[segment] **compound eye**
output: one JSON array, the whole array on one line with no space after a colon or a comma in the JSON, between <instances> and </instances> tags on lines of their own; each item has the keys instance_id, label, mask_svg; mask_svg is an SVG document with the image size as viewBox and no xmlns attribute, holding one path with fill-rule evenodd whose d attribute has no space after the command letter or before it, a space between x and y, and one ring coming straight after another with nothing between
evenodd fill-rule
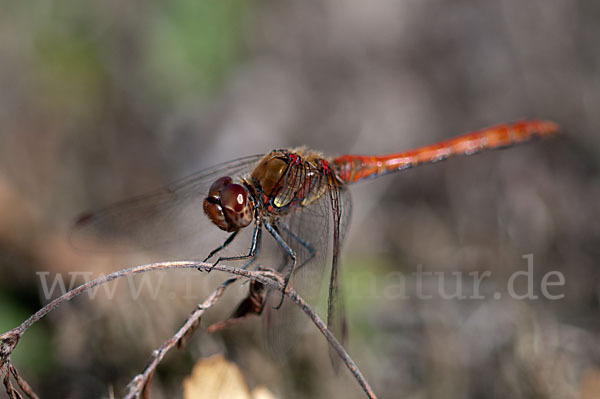
<instances>
[{"instance_id":1,"label":"compound eye","mask_svg":"<svg viewBox=\"0 0 600 399\"><path fill-rule=\"evenodd\" d=\"M247 195L246 191L242 185L236 184L229 184L221 189L221 205L226 208L237 213L243 212L247 205Z\"/></svg>"},{"instance_id":2,"label":"compound eye","mask_svg":"<svg viewBox=\"0 0 600 399\"><path fill-rule=\"evenodd\" d=\"M208 196L213 198L218 199L221 197L221 192L224 188L232 183L232 181L231 177L227 176L218 179L211 185L209 191Z\"/></svg>"}]
</instances>

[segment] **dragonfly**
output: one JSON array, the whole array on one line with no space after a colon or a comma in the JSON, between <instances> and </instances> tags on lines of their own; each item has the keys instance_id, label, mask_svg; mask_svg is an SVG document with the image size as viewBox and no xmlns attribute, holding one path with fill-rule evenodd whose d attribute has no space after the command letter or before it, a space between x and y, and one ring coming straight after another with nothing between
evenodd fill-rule
<instances>
[{"instance_id":1,"label":"dragonfly","mask_svg":"<svg viewBox=\"0 0 600 399\"><path fill-rule=\"evenodd\" d=\"M112 234L116 232L135 243L152 248L168 222L177 218L177 224L186 224L192 233L201 221L225 233L222 239L203 259L216 265L221 262L244 261L243 268L249 267L258 259L263 243L263 232L271 237L275 247L281 251L283 260L276 269L284 278L284 291L290 283L295 289L303 283L315 290L327 264L329 268L329 278L327 308L327 322L330 329L343 340L346 334L346 321L341 288L340 252L349 223L351 211L351 202L348 186L356 183L429 163L435 163L458 155L471 155L485 150L503 148L556 134L560 129L554 122L541 120L523 120L485 128L413 150L386 155L345 155L329 157L305 147L274 150L266 154L249 156L221 164L183 179L151 193L84 214L75 223L75 232L101 232ZM241 231L251 231L250 244L247 251L227 256L224 251L237 240ZM280 307L284 299L284 294L275 309Z\"/></svg>"}]
</instances>

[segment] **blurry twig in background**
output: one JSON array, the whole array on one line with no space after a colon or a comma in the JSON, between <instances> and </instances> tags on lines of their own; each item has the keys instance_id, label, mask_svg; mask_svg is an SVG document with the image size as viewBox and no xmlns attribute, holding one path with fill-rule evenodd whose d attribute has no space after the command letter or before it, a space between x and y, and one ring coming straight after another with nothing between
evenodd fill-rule
<instances>
[{"instance_id":1,"label":"blurry twig in background","mask_svg":"<svg viewBox=\"0 0 600 399\"><path fill-rule=\"evenodd\" d=\"M227 287L233 282L240 278L246 278L283 293L300 307L310 318L331 345L340 356L363 390L369 398L377 398L372 389L354 362L343 347L312 308L288 285L284 293L284 279L277 273L269 271L250 271L220 264L215 265L206 263L177 261L179 262L162 262L138 266L118 271L83 284L59 297L41 309L17 327L0 335L0 376L3 376L6 391L11 399L23 397L14 388L10 381L11 373L24 394L31 398L38 398L29 386L19 375L16 369L10 362L10 356L16 347L21 336L35 323L51 311L82 293L92 288L120 278L146 272L169 269L192 268L202 271L218 270L235 275L221 284L209 297L192 312L182 327L169 339L162 344L160 348L154 351L150 360L143 373L138 375L128 384L130 390L125 398L149 398L149 387L156 368L167 352L181 341L196 327L201 316L220 299Z\"/></svg>"},{"instance_id":2,"label":"blurry twig in background","mask_svg":"<svg viewBox=\"0 0 600 399\"><path fill-rule=\"evenodd\" d=\"M150 360L142 373L137 375L128 385L129 391L125 398L139 398L141 394L143 398L148 398L151 381L157 366L167 353L173 346L178 345L187 336L189 332L194 330L205 311L213 306L221 297L229 285L238 279L238 277L232 277L224 282L201 304L192 312L182 327L169 339L162 344L158 349L153 352Z\"/></svg>"}]
</instances>

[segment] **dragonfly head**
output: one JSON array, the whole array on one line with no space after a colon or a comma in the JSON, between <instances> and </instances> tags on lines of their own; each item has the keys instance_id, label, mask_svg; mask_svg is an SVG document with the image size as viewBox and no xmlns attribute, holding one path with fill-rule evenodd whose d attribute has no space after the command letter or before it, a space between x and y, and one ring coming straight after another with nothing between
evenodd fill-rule
<instances>
[{"instance_id":1,"label":"dragonfly head","mask_svg":"<svg viewBox=\"0 0 600 399\"><path fill-rule=\"evenodd\" d=\"M207 198L204 200L203 207L205 213L211 221L221 229L230 232L236 231L249 225L253 218L252 207L248 197L247 191L242 185L234 183L230 176L218 178L211 186Z\"/></svg>"}]
</instances>

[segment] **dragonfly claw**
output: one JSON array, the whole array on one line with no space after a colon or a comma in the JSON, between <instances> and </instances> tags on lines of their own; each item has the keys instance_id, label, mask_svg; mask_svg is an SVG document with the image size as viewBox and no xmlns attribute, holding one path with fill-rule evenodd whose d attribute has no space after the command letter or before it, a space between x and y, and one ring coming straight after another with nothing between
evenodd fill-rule
<instances>
[{"instance_id":1,"label":"dragonfly claw","mask_svg":"<svg viewBox=\"0 0 600 399\"><path fill-rule=\"evenodd\" d=\"M286 295L282 293L281 298L281 299L278 305L273 307L273 309L278 310L280 309L283 303L285 296Z\"/></svg>"},{"instance_id":2,"label":"dragonfly claw","mask_svg":"<svg viewBox=\"0 0 600 399\"><path fill-rule=\"evenodd\" d=\"M209 273L215 268L218 263L219 263L220 259L219 259L213 263L207 271L207 273Z\"/></svg>"},{"instance_id":3,"label":"dragonfly claw","mask_svg":"<svg viewBox=\"0 0 600 399\"><path fill-rule=\"evenodd\" d=\"M280 309L282 305L285 298L285 293L287 289L289 281L289 278L286 278L284 283L282 292L281 299L278 305L273 308L276 310Z\"/></svg>"}]
</instances>

